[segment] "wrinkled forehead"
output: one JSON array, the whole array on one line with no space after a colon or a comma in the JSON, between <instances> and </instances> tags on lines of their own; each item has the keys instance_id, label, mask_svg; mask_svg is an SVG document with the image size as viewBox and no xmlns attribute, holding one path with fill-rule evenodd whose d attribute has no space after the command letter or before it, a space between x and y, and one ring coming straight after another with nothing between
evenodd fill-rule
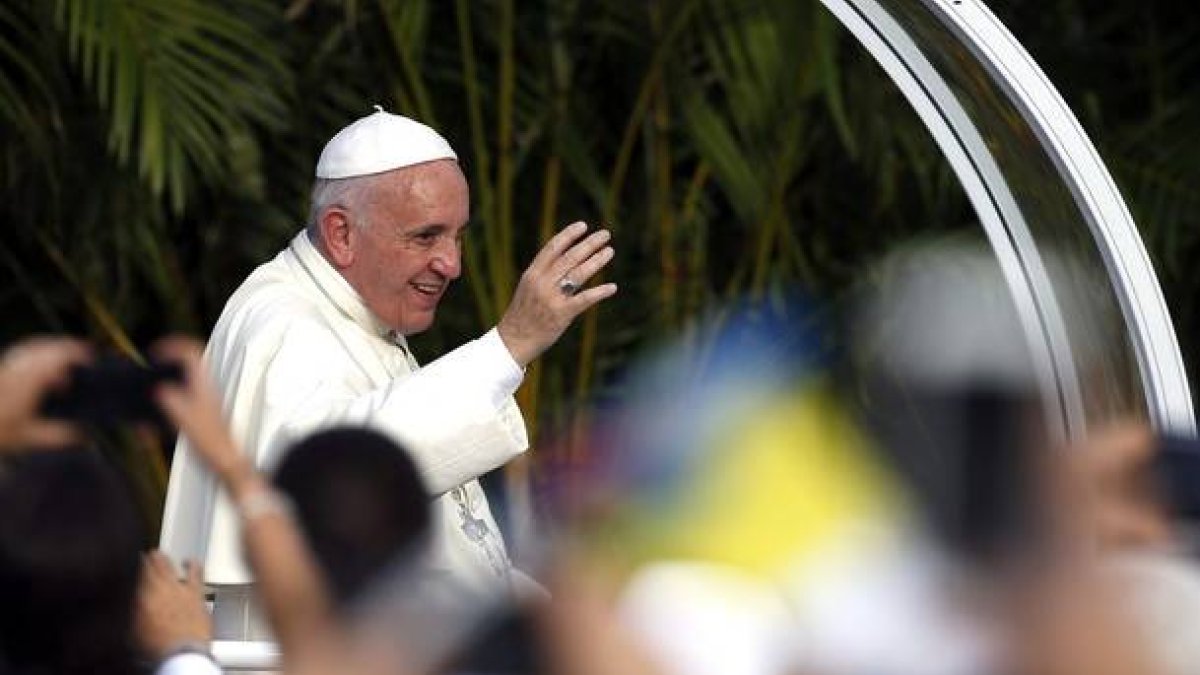
<instances>
[{"instance_id":1,"label":"wrinkled forehead","mask_svg":"<svg viewBox=\"0 0 1200 675\"><path fill-rule=\"evenodd\" d=\"M433 218L445 224L457 225L465 222L469 214L469 187L462 171L455 160L436 160L380 174L373 183L371 191L371 201L375 206L391 212L404 212L414 216L424 214L423 221Z\"/></svg>"}]
</instances>

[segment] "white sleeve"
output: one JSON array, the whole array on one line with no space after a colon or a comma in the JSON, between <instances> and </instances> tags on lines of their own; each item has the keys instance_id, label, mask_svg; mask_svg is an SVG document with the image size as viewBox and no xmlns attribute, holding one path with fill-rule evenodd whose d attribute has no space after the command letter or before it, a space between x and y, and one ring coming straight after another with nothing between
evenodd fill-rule
<instances>
[{"instance_id":1,"label":"white sleeve","mask_svg":"<svg viewBox=\"0 0 1200 675\"><path fill-rule=\"evenodd\" d=\"M200 654L189 652L173 654L160 663L155 671L155 675L221 675L223 671L212 658Z\"/></svg>"},{"instance_id":2,"label":"white sleeve","mask_svg":"<svg viewBox=\"0 0 1200 675\"><path fill-rule=\"evenodd\" d=\"M439 495L505 464L529 447L524 421L512 396L522 374L497 335L485 335L402 377L388 376L368 343L346 342L323 322L302 319L255 332L256 339L227 348L218 343L213 375L223 388L231 428L259 467L270 470L291 444L320 429L341 424L368 426L394 438L410 453L432 495ZM242 559L237 515L226 497L181 442L184 453L177 452L164 517L162 542L166 551L179 561L185 556L203 558L208 583L229 584L248 583L251 579ZM206 488L183 490L183 486L202 485Z\"/></svg>"},{"instance_id":3,"label":"white sleeve","mask_svg":"<svg viewBox=\"0 0 1200 675\"><path fill-rule=\"evenodd\" d=\"M332 346L320 351L304 340L290 339L266 370L264 430L277 429L271 438L260 439L260 447L270 465L285 447L316 430L341 423L362 424L391 435L411 454L432 494L437 495L499 467L529 447L524 421L512 396L523 375L497 334L493 332L466 344L410 374L392 380L365 394L354 393L340 374L354 364L337 364L324 374L314 355L339 353ZM307 373L298 379L295 372Z\"/></svg>"},{"instance_id":4,"label":"white sleeve","mask_svg":"<svg viewBox=\"0 0 1200 675\"><path fill-rule=\"evenodd\" d=\"M493 403L498 410L507 404L523 379L524 371L515 361L500 337L497 329L493 328L477 341L480 353L479 364L484 370L479 374L481 382L490 384Z\"/></svg>"}]
</instances>

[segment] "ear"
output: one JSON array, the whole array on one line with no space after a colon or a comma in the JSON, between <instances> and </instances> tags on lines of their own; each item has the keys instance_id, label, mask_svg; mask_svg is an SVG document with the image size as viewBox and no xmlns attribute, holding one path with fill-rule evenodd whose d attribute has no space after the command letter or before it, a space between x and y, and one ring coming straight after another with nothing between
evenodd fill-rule
<instances>
[{"instance_id":1,"label":"ear","mask_svg":"<svg viewBox=\"0 0 1200 675\"><path fill-rule=\"evenodd\" d=\"M351 222L349 213L341 207L333 206L323 211L318 224L322 246L331 264L338 269L343 269L353 264L357 247L357 230Z\"/></svg>"}]
</instances>

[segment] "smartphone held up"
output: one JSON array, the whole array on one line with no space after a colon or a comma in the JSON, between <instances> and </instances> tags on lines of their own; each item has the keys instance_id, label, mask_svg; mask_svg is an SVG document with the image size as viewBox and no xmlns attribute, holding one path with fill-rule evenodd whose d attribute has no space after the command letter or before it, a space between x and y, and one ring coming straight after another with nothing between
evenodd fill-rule
<instances>
[{"instance_id":1,"label":"smartphone held up","mask_svg":"<svg viewBox=\"0 0 1200 675\"><path fill-rule=\"evenodd\" d=\"M144 364L125 357L103 356L90 363L72 368L69 380L65 386L48 394L42 401L41 412L43 416L103 426L134 422L159 422L163 418L154 398L155 387L164 382L182 382L184 377L183 367L177 362L152 360Z\"/></svg>"}]
</instances>

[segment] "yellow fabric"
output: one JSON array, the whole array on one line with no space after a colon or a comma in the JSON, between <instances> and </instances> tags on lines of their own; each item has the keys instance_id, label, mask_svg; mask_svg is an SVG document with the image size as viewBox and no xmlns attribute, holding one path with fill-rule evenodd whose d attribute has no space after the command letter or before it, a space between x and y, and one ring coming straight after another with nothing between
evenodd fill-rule
<instances>
[{"instance_id":1,"label":"yellow fabric","mask_svg":"<svg viewBox=\"0 0 1200 675\"><path fill-rule=\"evenodd\" d=\"M730 429L722 438L715 439L716 449L696 465L675 498L652 509L626 513L632 536L630 552L638 559L697 559L727 564L767 576L783 571L834 541L847 526L890 517L900 506L900 498L886 473L877 465L860 433L830 397L816 389L774 403Z\"/></svg>"}]
</instances>

